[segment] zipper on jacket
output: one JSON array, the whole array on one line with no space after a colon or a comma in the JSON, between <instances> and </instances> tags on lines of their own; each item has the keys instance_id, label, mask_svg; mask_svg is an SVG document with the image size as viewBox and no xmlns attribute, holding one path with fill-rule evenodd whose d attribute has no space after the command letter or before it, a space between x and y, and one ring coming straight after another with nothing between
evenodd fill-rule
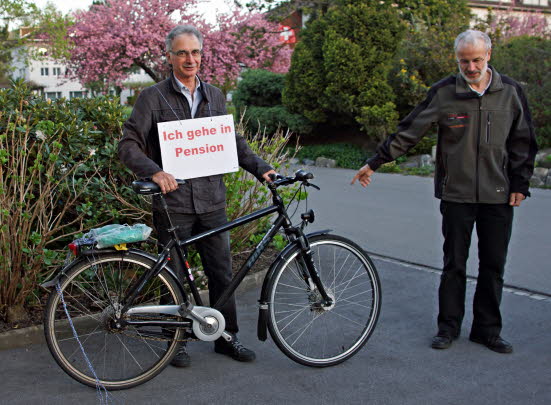
<instances>
[{"instance_id":1,"label":"zipper on jacket","mask_svg":"<svg viewBox=\"0 0 551 405\"><path fill-rule=\"evenodd\" d=\"M483 118L481 101L482 97L479 97L479 125L477 137L476 161L476 165L475 178L476 188L475 192L476 194L475 198L475 202L479 203L479 165L480 145L481 135Z\"/></svg>"},{"instance_id":2,"label":"zipper on jacket","mask_svg":"<svg viewBox=\"0 0 551 405\"><path fill-rule=\"evenodd\" d=\"M488 112L487 122L486 139L486 143L489 143L490 137L491 119L490 120L491 114L492 113Z\"/></svg>"}]
</instances>

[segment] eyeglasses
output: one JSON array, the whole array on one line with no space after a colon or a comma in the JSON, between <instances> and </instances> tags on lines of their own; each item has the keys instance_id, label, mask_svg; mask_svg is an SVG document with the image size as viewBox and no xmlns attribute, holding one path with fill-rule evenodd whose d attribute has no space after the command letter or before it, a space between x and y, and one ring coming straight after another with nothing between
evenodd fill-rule
<instances>
[{"instance_id":1,"label":"eyeglasses","mask_svg":"<svg viewBox=\"0 0 551 405\"><path fill-rule=\"evenodd\" d=\"M199 49L195 49L191 51L182 50L174 51L170 50L169 52L174 55L181 58L192 56L193 58L197 58L201 56L203 51Z\"/></svg>"},{"instance_id":2,"label":"eyeglasses","mask_svg":"<svg viewBox=\"0 0 551 405\"><path fill-rule=\"evenodd\" d=\"M468 66L471 62L475 64L476 65L480 65L484 62L486 58L480 57L479 57L472 60L462 59L458 59L458 63L463 66Z\"/></svg>"}]
</instances>

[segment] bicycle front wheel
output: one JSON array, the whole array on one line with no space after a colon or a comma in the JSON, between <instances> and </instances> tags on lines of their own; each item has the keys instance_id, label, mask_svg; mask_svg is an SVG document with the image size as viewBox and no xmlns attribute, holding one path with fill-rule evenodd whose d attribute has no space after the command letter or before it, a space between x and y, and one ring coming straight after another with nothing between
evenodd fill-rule
<instances>
[{"instance_id":1,"label":"bicycle front wheel","mask_svg":"<svg viewBox=\"0 0 551 405\"><path fill-rule=\"evenodd\" d=\"M44 327L47 344L54 358L64 371L79 382L94 387L100 384L111 390L128 388L145 382L155 376L165 367L175 354L179 339L183 333L180 328L142 327L127 326L121 329L114 327L115 320L130 287L134 285L140 277L153 266L153 262L134 253L120 254L101 254L77 263L70 269L50 296L45 309ZM177 283L164 269L159 275L147 282L135 300L134 305L182 304L183 299ZM159 314L144 314L143 318L159 317Z\"/></svg>"},{"instance_id":2,"label":"bicycle front wheel","mask_svg":"<svg viewBox=\"0 0 551 405\"><path fill-rule=\"evenodd\" d=\"M299 247L292 249L276 266L268 287L269 301L269 313L268 326L272 337L277 345L289 358L303 365L318 367L332 366L346 360L358 352L370 337L377 323L381 302L381 289L378 274L371 260L358 245L347 239L332 235L317 235L308 239L313 255L314 263L324 288L333 301L332 306L324 306L317 288L307 280L308 272Z\"/></svg>"}]
</instances>

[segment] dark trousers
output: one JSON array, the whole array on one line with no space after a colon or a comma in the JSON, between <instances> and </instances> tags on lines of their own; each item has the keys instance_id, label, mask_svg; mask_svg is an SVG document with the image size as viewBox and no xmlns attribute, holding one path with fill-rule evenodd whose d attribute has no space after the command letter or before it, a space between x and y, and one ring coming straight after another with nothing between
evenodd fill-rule
<instances>
[{"instance_id":1,"label":"dark trousers","mask_svg":"<svg viewBox=\"0 0 551 405\"><path fill-rule=\"evenodd\" d=\"M478 278L473 303L473 323L471 329L471 335L482 337L495 336L500 334L502 326L500 307L503 284L503 277L508 247L512 229L513 207L506 204L457 203L441 201L440 208L442 216L442 230L444 238L444 265L439 288L439 306L438 325L439 331L445 332L452 336L459 336L464 313L466 286L466 267L473 227L475 223L478 237L479 267Z\"/></svg>"},{"instance_id":2,"label":"dark trousers","mask_svg":"<svg viewBox=\"0 0 551 405\"><path fill-rule=\"evenodd\" d=\"M232 276L229 232L224 232L197 242L196 247L201 259L202 265L208 280L210 306L213 306L231 281ZM180 227L178 234L181 239L194 235L227 223L227 217L224 209L202 214L171 214L173 224ZM235 299L233 295L220 310L226 320L226 331L233 333L238 333ZM153 221L160 243L165 244L171 238L166 230L168 226L163 215L154 211ZM171 267L177 272L181 280L185 280L185 264L181 262L174 248L171 254Z\"/></svg>"}]
</instances>

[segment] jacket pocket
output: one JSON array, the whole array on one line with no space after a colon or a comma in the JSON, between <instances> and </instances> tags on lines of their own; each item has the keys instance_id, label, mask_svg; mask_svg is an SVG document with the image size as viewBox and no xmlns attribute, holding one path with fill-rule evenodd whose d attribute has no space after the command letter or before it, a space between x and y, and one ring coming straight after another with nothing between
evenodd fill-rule
<instances>
[{"instance_id":1,"label":"jacket pocket","mask_svg":"<svg viewBox=\"0 0 551 405\"><path fill-rule=\"evenodd\" d=\"M485 143L492 146L497 146L504 147L513 123L514 116L513 112L501 110L499 111L494 110L489 112L488 110L485 121L486 125L485 138Z\"/></svg>"},{"instance_id":2,"label":"jacket pocket","mask_svg":"<svg viewBox=\"0 0 551 405\"><path fill-rule=\"evenodd\" d=\"M439 123L439 125L443 131L444 141L454 143L460 141L463 137L468 129L470 122L470 114L467 112L451 112L445 114L443 118Z\"/></svg>"}]
</instances>

